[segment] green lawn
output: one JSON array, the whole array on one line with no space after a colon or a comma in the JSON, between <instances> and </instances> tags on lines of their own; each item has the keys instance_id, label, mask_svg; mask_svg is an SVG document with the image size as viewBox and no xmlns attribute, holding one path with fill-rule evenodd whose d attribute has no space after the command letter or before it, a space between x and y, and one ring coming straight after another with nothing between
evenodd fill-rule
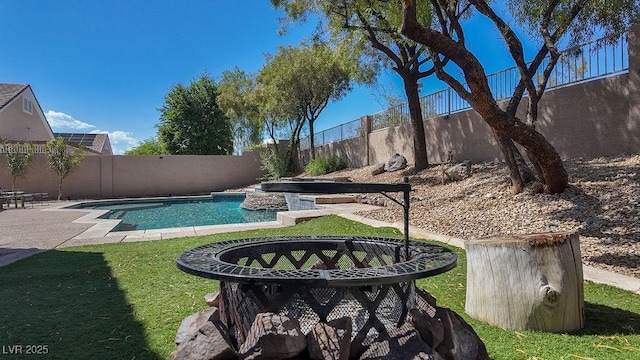
<instances>
[{"instance_id":1,"label":"green lawn","mask_svg":"<svg viewBox=\"0 0 640 360\"><path fill-rule=\"evenodd\" d=\"M380 237L401 237L400 233L390 228L374 228L333 216L329 216L286 228L147 242L86 246L46 252L4 267L0 268L0 359L11 358L7 353L18 349L13 345L22 345L23 357L27 349L48 350L47 359L164 359L175 349L174 340L177 328L184 317L206 308L202 295L218 289L218 282L184 274L175 267L174 260L182 251L200 244L246 237L281 235L364 235ZM435 277L421 280L417 283L436 297L439 305L451 308L467 319L485 342L491 356L495 359L640 359L640 296L611 287L589 283L585 284L586 325L583 330L570 334L554 334L505 330L470 319L464 313L466 261L463 252L458 251L460 263L456 269Z\"/></svg>"}]
</instances>

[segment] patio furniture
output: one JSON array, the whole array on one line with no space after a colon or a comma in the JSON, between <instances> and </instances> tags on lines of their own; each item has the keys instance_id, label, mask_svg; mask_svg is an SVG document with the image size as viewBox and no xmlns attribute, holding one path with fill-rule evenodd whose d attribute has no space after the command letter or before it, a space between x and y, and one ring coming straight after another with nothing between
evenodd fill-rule
<instances>
[{"instance_id":1,"label":"patio furniture","mask_svg":"<svg viewBox=\"0 0 640 360\"><path fill-rule=\"evenodd\" d=\"M20 200L21 207L24 208L24 191L16 190L14 191L3 191L0 195L3 199L7 201L8 207L9 208L12 201L13 201L16 209L18 207L18 203Z\"/></svg>"},{"instance_id":2,"label":"patio furniture","mask_svg":"<svg viewBox=\"0 0 640 360\"><path fill-rule=\"evenodd\" d=\"M42 193L34 193L32 194L33 198L33 202L36 202L40 204L41 205L46 201L47 204L49 204L49 194L45 192L40 192Z\"/></svg>"},{"instance_id":3,"label":"patio furniture","mask_svg":"<svg viewBox=\"0 0 640 360\"><path fill-rule=\"evenodd\" d=\"M0 209L3 209L4 207L4 203L7 203L7 207L9 207L9 201L10 197L3 194L0 194Z\"/></svg>"},{"instance_id":4,"label":"patio furniture","mask_svg":"<svg viewBox=\"0 0 640 360\"><path fill-rule=\"evenodd\" d=\"M22 208L23 208L25 207L25 203L30 203L32 209L33 207L34 198L33 194L22 194L21 197Z\"/></svg>"}]
</instances>

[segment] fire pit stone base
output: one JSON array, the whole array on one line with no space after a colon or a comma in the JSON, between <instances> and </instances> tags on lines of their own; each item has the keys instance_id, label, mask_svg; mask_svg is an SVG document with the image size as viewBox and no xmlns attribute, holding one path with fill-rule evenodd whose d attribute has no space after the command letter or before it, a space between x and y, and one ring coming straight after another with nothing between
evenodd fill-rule
<instances>
[{"instance_id":1,"label":"fire pit stone base","mask_svg":"<svg viewBox=\"0 0 640 360\"><path fill-rule=\"evenodd\" d=\"M431 359L480 360L489 359L485 346L472 328L458 315L449 309L436 306L433 296L420 289L416 290L416 306L402 325L390 333L379 336L365 349L354 349L349 343L351 327L351 321L348 317L316 325L302 342L300 336L304 336L300 329L296 327L297 320L280 315L266 313L257 315L250 332L257 334L252 341L274 344L276 346L262 347L260 355L256 351L260 346L243 346L240 350L233 349L225 328L217 316L212 315L202 322L204 314L217 313L209 309L186 318L181 325L176 340L178 348L169 359L211 359L224 360L247 359L321 359L325 358L345 360L350 359ZM234 351L216 352L215 348L228 348ZM209 352L201 350L207 347L211 348ZM266 351L274 351L269 355Z\"/></svg>"}]
</instances>

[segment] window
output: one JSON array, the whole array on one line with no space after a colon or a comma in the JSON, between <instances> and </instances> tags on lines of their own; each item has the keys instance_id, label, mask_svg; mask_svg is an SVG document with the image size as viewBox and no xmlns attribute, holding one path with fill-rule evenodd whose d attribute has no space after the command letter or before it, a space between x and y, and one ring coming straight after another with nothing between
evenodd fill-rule
<instances>
[{"instance_id":1,"label":"window","mask_svg":"<svg viewBox=\"0 0 640 360\"><path fill-rule=\"evenodd\" d=\"M23 111L29 114L32 114L33 102L29 99L27 97L23 97Z\"/></svg>"}]
</instances>

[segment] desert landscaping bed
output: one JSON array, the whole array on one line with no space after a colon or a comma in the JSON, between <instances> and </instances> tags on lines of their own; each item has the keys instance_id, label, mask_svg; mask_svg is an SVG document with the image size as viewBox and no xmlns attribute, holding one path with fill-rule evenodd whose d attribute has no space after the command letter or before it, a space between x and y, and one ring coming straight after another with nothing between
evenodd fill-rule
<instances>
[{"instance_id":1,"label":"desert landscaping bed","mask_svg":"<svg viewBox=\"0 0 640 360\"><path fill-rule=\"evenodd\" d=\"M526 192L514 195L509 191L510 184L506 167L501 163L495 162L472 164L472 176L464 180L442 183L442 166L436 165L417 173L410 167L403 171L387 172L374 176L370 173L374 166L346 170L326 175L346 177L355 182L378 182L391 183L400 181L407 175L412 186L410 224L432 232L468 240L507 234L520 234L555 231L579 230L583 262L588 265L630 276L640 278L640 154L628 154L618 156L589 159L576 158L564 161L570 180L570 186L564 193L552 195ZM385 206L373 211L359 213L365 217L390 222L402 222L403 213L400 206ZM370 197L379 196L371 193Z\"/></svg>"}]
</instances>

